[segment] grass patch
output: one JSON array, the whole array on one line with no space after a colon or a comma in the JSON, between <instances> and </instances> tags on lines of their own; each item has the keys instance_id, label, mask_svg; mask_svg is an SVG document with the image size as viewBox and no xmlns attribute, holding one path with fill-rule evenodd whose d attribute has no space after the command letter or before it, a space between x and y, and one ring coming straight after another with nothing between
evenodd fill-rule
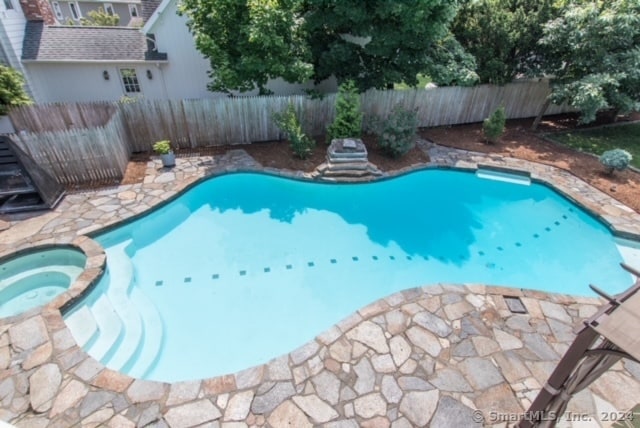
<instances>
[{"instance_id":1,"label":"grass patch","mask_svg":"<svg viewBox=\"0 0 640 428\"><path fill-rule=\"evenodd\" d=\"M598 129L574 131L554 134L547 134L546 137L557 142L578 150L594 154L599 156L605 151L617 148L623 149L629 152L633 157L631 165L640 169L640 123L599 128Z\"/></svg>"},{"instance_id":2,"label":"grass patch","mask_svg":"<svg viewBox=\"0 0 640 428\"><path fill-rule=\"evenodd\" d=\"M417 74L418 84L414 87L412 87L403 82L401 83L395 83L394 86L394 90L401 90L416 89L416 88L420 89L424 89L426 84L430 83L431 82L431 78L422 74Z\"/></svg>"}]
</instances>

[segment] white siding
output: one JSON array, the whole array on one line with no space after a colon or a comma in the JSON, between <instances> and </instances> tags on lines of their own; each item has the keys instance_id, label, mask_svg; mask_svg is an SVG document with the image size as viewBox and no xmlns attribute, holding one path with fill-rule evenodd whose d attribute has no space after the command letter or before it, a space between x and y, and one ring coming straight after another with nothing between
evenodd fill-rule
<instances>
[{"instance_id":1,"label":"white siding","mask_svg":"<svg viewBox=\"0 0 640 428\"><path fill-rule=\"evenodd\" d=\"M172 99L195 98L203 98L215 96L207 90L206 86L209 79L207 73L209 69L209 62L197 51L193 38L186 25L186 17L177 15L176 2L172 1L167 6L149 33L155 34L158 51L167 53L169 63L163 66L168 98Z\"/></svg>"},{"instance_id":2,"label":"white siding","mask_svg":"<svg viewBox=\"0 0 640 428\"><path fill-rule=\"evenodd\" d=\"M34 88L30 78L21 62L23 42L25 31L26 19L18 0L11 0L13 5L13 9L7 10L3 1L0 1L0 20L2 24L2 31L0 31L0 36L5 51L6 59L9 65L22 73L25 78L25 89L33 99L39 100L39 95L36 88Z\"/></svg>"},{"instance_id":3,"label":"white siding","mask_svg":"<svg viewBox=\"0 0 640 428\"><path fill-rule=\"evenodd\" d=\"M22 52L22 46L25 30L26 19L23 13L18 0L11 0L13 5L13 10L7 10L3 1L0 1L0 17L6 33L15 54L17 58L21 58Z\"/></svg>"},{"instance_id":4,"label":"white siding","mask_svg":"<svg viewBox=\"0 0 640 428\"><path fill-rule=\"evenodd\" d=\"M172 99L197 98L209 98L224 95L219 93L213 93L207 90L207 84L210 80L208 73L210 69L209 61L196 49L194 39L187 26L187 17L177 15L177 0L171 0L158 19L149 29L148 33L155 35L158 49L161 52L167 53L169 64L163 67L168 97ZM305 84L290 84L281 79L276 79L268 83L267 87L276 94L280 95L303 94L305 89L310 89L314 87L312 81ZM330 79L318 85L317 89L324 92L336 92L337 86L334 79ZM242 95L253 95L258 94L256 90Z\"/></svg>"},{"instance_id":5,"label":"white siding","mask_svg":"<svg viewBox=\"0 0 640 428\"><path fill-rule=\"evenodd\" d=\"M160 73L154 64L104 64L86 64L70 63L66 64L40 63L29 63L25 64L35 86L40 95L37 101L41 103L75 101L106 101L119 100L125 93L119 72L119 68L134 68L141 88L140 97L151 99L165 99ZM109 72L109 81L102 78L105 70ZM147 70L151 70L152 76L151 81L147 76Z\"/></svg>"}]
</instances>

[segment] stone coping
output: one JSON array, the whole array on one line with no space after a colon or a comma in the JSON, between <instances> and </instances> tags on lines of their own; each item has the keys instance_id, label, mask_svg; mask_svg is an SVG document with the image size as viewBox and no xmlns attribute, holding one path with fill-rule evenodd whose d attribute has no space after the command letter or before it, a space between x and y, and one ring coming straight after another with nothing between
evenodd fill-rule
<instances>
[{"instance_id":1,"label":"stone coping","mask_svg":"<svg viewBox=\"0 0 640 428\"><path fill-rule=\"evenodd\" d=\"M3 256L0 263L6 258L19 257L24 253L62 247L72 248L82 252L86 257L85 265L83 271L69 287L69 288L44 305L30 309L20 314L4 318L9 322L31 316L43 310L59 310L63 312L69 308L88 293L99 280L104 272L106 264L106 255L103 247L91 238L85 236L81 236L70 242L58 242L55 238L53 242L42 245L38 245L30 246Z\"/></svg>"},{"instance_id":2,"label":"stone coping","mask_svg":"<svg viewBox=\"0 0 640 428\"><path fill-rule=\"evenodd\" d=\"M99 203L95 202L91 193L85 193L85 210L79 209L80 222L72 223L73 218L66 219L71 225L65 233L56 233L58 216L50 222L54 225L38 240L33 239L30 223L38 223L38 218L50 215L50 213L20 222L18 228L14 227L0 234L0 257L8 257L19 252L45 245L69 245L77 247L87 255L86 270L69 289L49 304L52 308L67 309L98 281L104 271L106 258L100 244L88 237L145 215L151 210L169 202L204 180L227 174L243 172L262 173L294 179L316 182L314 174L264 167L256 163L244 150L233 150L218 158L217 165L213 157L179 158L175 170L163 169L159 160L150 162L145 181L142 185L121 186L111 189L95 192ZM447 148L422 140L417 144L431 157L431 164L419 164L386 173L381 177L366 177L363 182L391 179L403 175L427 169L446 168L469 171L485 168L527 176L534 182L548 186L585 209L605 224L618 237L640 241L640 215L608 195L589 185L568 172L552 166L517 159ZM76 211L73 200L79 198L77 194L68 196L53 212L62 214ZM118 214L103 219L99 217L86 228L82 217L92 217L104 206L109 207L108 214L118 209ZM134 204L147 192L152 195L150 203L144 204L141 209L123 210L123 206ZM22 241L17 245L7 245L2 242L2 236L14 235L13 244ZM26 232L32 238L22 240Z\"/></svg>"},{"instance_id":3,"label":"stone coping","mask_svg":"<svg viewBox=\"0 0 640 428\"><path fill-rule=\"evenodd\" d=\"M103 248L88 235L145 214L149 209L173 199L186 189L209 177L234 172L260 172L298 179L311 180L309 174L261 167L242 150L233 150L220 157L179 158L177 167L172 170L163 170L157 160L150 162L147 177L142 184L125 186L89 193L68 195L54 211L23 221L15 222L10 229L0 234L0 255L8 255L34 246L68 244L81 249L88 257L85 271L69 289L46 306L17 316L0 320L0 345L5 345L11 362L0 376L0 386L4 379L29 375L31 369L25 369L24 359L27 351L47 354L47 371L56 371L51 365L56 357L55 336L64 336L64 347L59 350L74 363L58 360L58 370L62 379L71 376L70 382L80 380L67 371L80 361L85 366L90 366L96 371L91 379L81 379L84 386L74 388L89 391L95 388L112 393L123 393L122 385L135 386L138 394L146 394L147 388L164 397L171 387L166 384L132 379L103 367L76 346L62 319L61 312L70 306L97 282L104 270L106 259ZM386 174L385 179L427 168L450 168L474 170L479 166L488 165L508 170L525 171L534 180L551 186L599 217L618 235L636 238L640 236L640 216L632 210L566 172L553 167L514 159L448 149L423 141L420 147L429 153L432 163L428 165L416 165ZM358 324L368 320L363 314L379 314L383 312L371 308L399 309L388 305L390 301L402 300L398 296L416 295L421 293L409 290L381 300L361 310L305 346L288 355L296 367L307 363L304 373L317 371L308 367L309 361L293 356L308 353L305 349L328 347L326 335L346 334ZM470 292L482 291L496 296L506 294L566 305L584 304L592 307L597 300L550 294L527 290L474 286L465 288ZM246 378L260 377L260 384L269 370L269 364L234 374L201 381L209 385L225 384L223 395L247 387ZM35 348L16 347L9 330L17 325L30 324L29 331L39 322L33 319L41 319L47 332L46 339ZM502 317L507 315L497 296L494 307L501 307ZM217 412L226 411L226 407L215 401ZM293 408L305 408L299 402L287 409L297 414ZM131 400L131 392L127 392L131 405L146 401ZM362 419L369 413L353 411ZM260 391L254 390L252 397L260 397ZM425 289L420 292L433 293L433 288ZM373 404L368 402L367 406L379 403L376 395ZM278 379L272 379L267 382L278 384ZM208 392L221 393L215 387ZM208 404L200 404L215 413ZM55 397L49 397L52 405ZM484 413L485 420L491 415Z\"/></svg>"},{"instance_id":4,"label":"stone coping","mask_svg":"<svg viewBox=\"0 0 640 428\"><path fill-rule=\"evenodd\" d=\"M134 379L109 369L86 354L75 343L58 310L46 307L42 312L15 322L0 321L0 418L24 427L91 426L129 427L140 426L177 427L319 426L334 427L378 426L395 427L428 426L436 427L497 425L502 419L522 416L575 336L572 329L597 311L600 299L476 284L459 285L441 284L404 290L369 304L291 353L237 373L200 380L166 383ZM633 362L618 363L588 390L580 393L570 402L569 411L590 417L594 426L606 426L601 414L617 410L624 412L633 407L640 393L640 365ZM503 296L518 296L529 313L516 315L509 310Z\"/></svg>"}]
</instances>

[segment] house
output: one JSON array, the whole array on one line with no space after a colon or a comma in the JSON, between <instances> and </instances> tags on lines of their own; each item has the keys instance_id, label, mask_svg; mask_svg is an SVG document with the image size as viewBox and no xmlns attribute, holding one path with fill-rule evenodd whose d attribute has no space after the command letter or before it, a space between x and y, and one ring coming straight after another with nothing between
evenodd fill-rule
<instances>
[{"instance_id":1,"label":"house","mask_svg":"<svg viewBox=\"0 0 640 428\"><path fill-rule=\"evenodd\" d=\"M169 62L165 69L165 75L168 83L168 98L172 99L189 98L207 98L221 95L207 91L206 86L210 80L209 73L211 69L209 61L196 49L193 37L187 26L187 17L177 14L178 0L162 0L142 27L142 32L146 34L153 34L159 51L169 54ZM329 79L315 86L312 81L304 84L290 84L281 79L274 79L267 84L267 88L278 95L302 94L308 89L315 89L321 92L334 92L338 89L335 79ZM256 95L258 90L243 95Z\"/></svg>"},{"instance_id":2,"label":"house","mask_svg":"<svg viewBox=\"0 0 640 428\"><path fill-rule=\"evenodd\" d=\"M101 7L108 15L118 15L120 19L119 26L139 27L143 25L142 7L140 0L113 0L106 2L95 0L74 1L62 0L51 0L50 5L58 22L62 24L70 23L79 23L82 17L87 17L90 11L96 11Z\"/></svg>"},{"instance_id":3,"label":"house","mask_svg":"<svg viewBox=\"0 0 640 428\"><path fill-rule=\"evenodd\" d=\"M163 68L167 65L167 55L155 50L152 38L148 38L136 28L118 27L76 27L47 25L42 22L27 21L22 54L22 62L39 102L116 100L124 96L134 97L143 96L150 98L167 98L167 91Z\"/></svg>"},{"instance_id":4,"label":"house","mask_svg":"<svg viewBox=\"0 0 640 428\"><path fill-rule=\"evenodd\" d=\"M49 0L0 0L0 9L5 3L5 10L0 10L0 60L19 70L25 75L28 91L36 102L105 101L119 100L124 96L151 99L180 99L221 97L227 94L209 92L207 88L211 72L210 62L196 49L192 35L187 26L187 17L177 15L177 0L140 0L139 14L144 26L140 28L122 26L114 27L60 26ZM334 79L316 86L311 82L304 84L289 84L280 79L275 79L266 86L278 95L301 94L312 88L326 92L336 91L337 86Z\"/></svg>"}]
</instances>

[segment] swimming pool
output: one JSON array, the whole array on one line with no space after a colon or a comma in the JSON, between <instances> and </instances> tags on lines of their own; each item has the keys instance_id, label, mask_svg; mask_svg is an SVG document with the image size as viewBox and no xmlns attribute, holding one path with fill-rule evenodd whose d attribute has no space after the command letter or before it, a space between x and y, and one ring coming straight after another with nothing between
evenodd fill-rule
<instances>
[{"instance_id":1,"label":"swimming pool","mask_svg":"<svg viewBox=\"0 0 640 428\"><path fill-rule=\"evenodd\" d=\"M365 305L401 289L438 282L483 283L589 295L588 283L603 285L610 293L620 291L633 283L630 275L616 267L622 259L610 232L599 222L545 186L518 181L510 182L482 179L471 173L446 170L428 170L374 183L351 185L317 184L259 174L231 174L206 180L167 205L142 218L96 237L107 252L107 273L83 302L64 317L78 343L91 355L109 367L140 378L169 381L203 378L242 370L291 351Z\"/></svg>"},{"instance_id":2,"label":"swimming pool","mask_svg":"<svg viewBox=\"0 0 640 428\"><path fill-rule=\"evenodd\" d=\"M38 250L31 253L11 258L0 264L0 318L17 315L35 307L44 305L67 289L85 268L86 256L81 252L73 249L58 248L54 249Z\"/></svg>"}]
</instances>

